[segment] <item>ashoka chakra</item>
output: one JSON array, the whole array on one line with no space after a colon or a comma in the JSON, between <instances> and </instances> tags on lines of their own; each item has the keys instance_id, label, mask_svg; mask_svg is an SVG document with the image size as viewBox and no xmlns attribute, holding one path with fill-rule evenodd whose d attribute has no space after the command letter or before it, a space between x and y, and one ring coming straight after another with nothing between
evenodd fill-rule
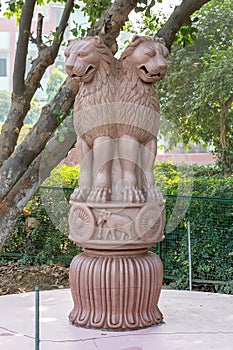
<instances>
[{"instance_id":1,"label":"ashoka chakra","mask_svg":"<svg viewBox=\"0 0 233 350\"><path fill-rule=\"evenodd\" d=\"M80 204L74 204L71 208L69 216L69 231L70 233L69 238L75 241L76 242L85 242L91 238L95 226L94 217L90 209L84 205Z\"/></svg>"},{"instance_id":2,"label":"ashoka chakra","mask_svg":"<svg viewBox=\"0 0 233 350\"><path fill-rule=\"evenodd\" d=\"M163 233L165 222L165 212L164 208L155 203L149 203L144 206L139 212L136 218L135 225L135 229L138 236L142 241L149 242L149 243L161 241L163 238Z\"/></svg>"}]
</instances>

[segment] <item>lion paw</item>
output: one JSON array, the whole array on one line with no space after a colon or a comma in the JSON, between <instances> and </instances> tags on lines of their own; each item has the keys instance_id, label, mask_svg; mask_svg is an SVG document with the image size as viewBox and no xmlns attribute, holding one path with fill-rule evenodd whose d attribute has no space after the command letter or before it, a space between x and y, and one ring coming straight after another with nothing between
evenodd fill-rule
<instances>
[{"instance_id":1,"label":"lion paw","mask_svg":"<svg viewBox=\"0 0 233 350\"><path fill-rule=\"evenodd\" d=\"M86 198L84 191L82 189L78 188L76 188L72 194L70 198L71 201L80 202L84 202L85 200L85 196Z\"/></svg>"},{"instance_id":2,"label":"lion paw","mask_svg":"<svg viewBox=\"0 0 233 350\"><path fill-rule=\"evenodd\" d=\"M136 203L138 203L145 202L145 198L141 190L140 190L133 186L129 186L131 187L127 187L123 188L122 192L123 202Z\"/></svg>"},{"instance_id":3,"label":"lion paw","mask_svg":"<svg viewBox=\"0 0 233 350\"><path fill-rule=\"evenodd\" d=\"M147 201L156 201L160 204L158 205L164 205L165 201L163 197L162 193L157 187L151 186L147 189Z\"/></svg>"},{"instance_id":4,"label":"lion paw","mask_svg":"<svg viewBox=\"0 0 233 350\"><path fill-rule=\"evenodd\" d=\"M109 188L97 188L93 190L92 190L89 196L88 197L87 201L92 202L105 202L110 200L111 198L111 192Z\"/></svg>"}]
</instances>

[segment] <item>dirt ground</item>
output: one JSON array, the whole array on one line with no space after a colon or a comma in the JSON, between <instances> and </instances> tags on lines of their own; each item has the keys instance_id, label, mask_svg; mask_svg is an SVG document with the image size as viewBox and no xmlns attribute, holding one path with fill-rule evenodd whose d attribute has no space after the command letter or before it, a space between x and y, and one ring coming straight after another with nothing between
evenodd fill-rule
<instances>
[{"instance_id":1,"label":"dirt ground","mask_svg":"<svg viewBox=\"0 0 233 350\"><path fill-rule=\"evenodd\" d=\"M34 291L36 285L39 286L40 290L45 290L58 289L69 288L69 269L65 267L57 265L53 265L49 266L46 265L42 266L23 266L12 263L5 264L0 264L0 295L13 294Z\"/></svg>"}]
</instances>

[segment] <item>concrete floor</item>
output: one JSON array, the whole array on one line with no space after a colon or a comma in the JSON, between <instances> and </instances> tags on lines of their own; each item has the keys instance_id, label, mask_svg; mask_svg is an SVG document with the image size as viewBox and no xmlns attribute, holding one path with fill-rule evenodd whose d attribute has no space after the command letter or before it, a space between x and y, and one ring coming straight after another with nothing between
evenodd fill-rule
<instances>
[{"instance_id":1,"label":"concrete floor","mask_svg":"<svg viewBox=\"0 0 233 350\"><path fill-rule=\"evenodd\" d=\"M69 324L67 318L68 314L72 307L71 295L69 290L54 290L40 293L41 316L40 323L40 350L157 350L233 350L233 296L196 292L163 290L160 299L160 308L164 315L164 324L137 331L125 332L112 332L79 328ZM0 296L0 350L35 350L34 329L34 316L35 310L34 305L35 293L27 293L15 295Z\"/></svg>"}]
</instances>

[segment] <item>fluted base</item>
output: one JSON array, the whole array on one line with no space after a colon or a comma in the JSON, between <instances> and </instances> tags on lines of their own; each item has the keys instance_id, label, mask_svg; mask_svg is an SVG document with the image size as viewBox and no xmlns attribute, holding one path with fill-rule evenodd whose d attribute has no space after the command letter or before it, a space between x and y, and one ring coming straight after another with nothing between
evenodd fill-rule
<instances>
[{"instance_id":1,"label":"fluted base","mask_svg":"<svg viewBox=\"0 0 233 350\"><path fill-rule=\"evenodd\" d=\"M157 305L161 289L163 276L163 267L160 259L156 254L142 250L122 252L106 251L102 252L98 251L85 250L85 252L78 255L73 259L70 268L70 283L74 306L69 316L70 321L74 324L79 326L114 330L135 329L151 326L156 323L160 323L163 317Z\"/></svg>"}]
</instances>

